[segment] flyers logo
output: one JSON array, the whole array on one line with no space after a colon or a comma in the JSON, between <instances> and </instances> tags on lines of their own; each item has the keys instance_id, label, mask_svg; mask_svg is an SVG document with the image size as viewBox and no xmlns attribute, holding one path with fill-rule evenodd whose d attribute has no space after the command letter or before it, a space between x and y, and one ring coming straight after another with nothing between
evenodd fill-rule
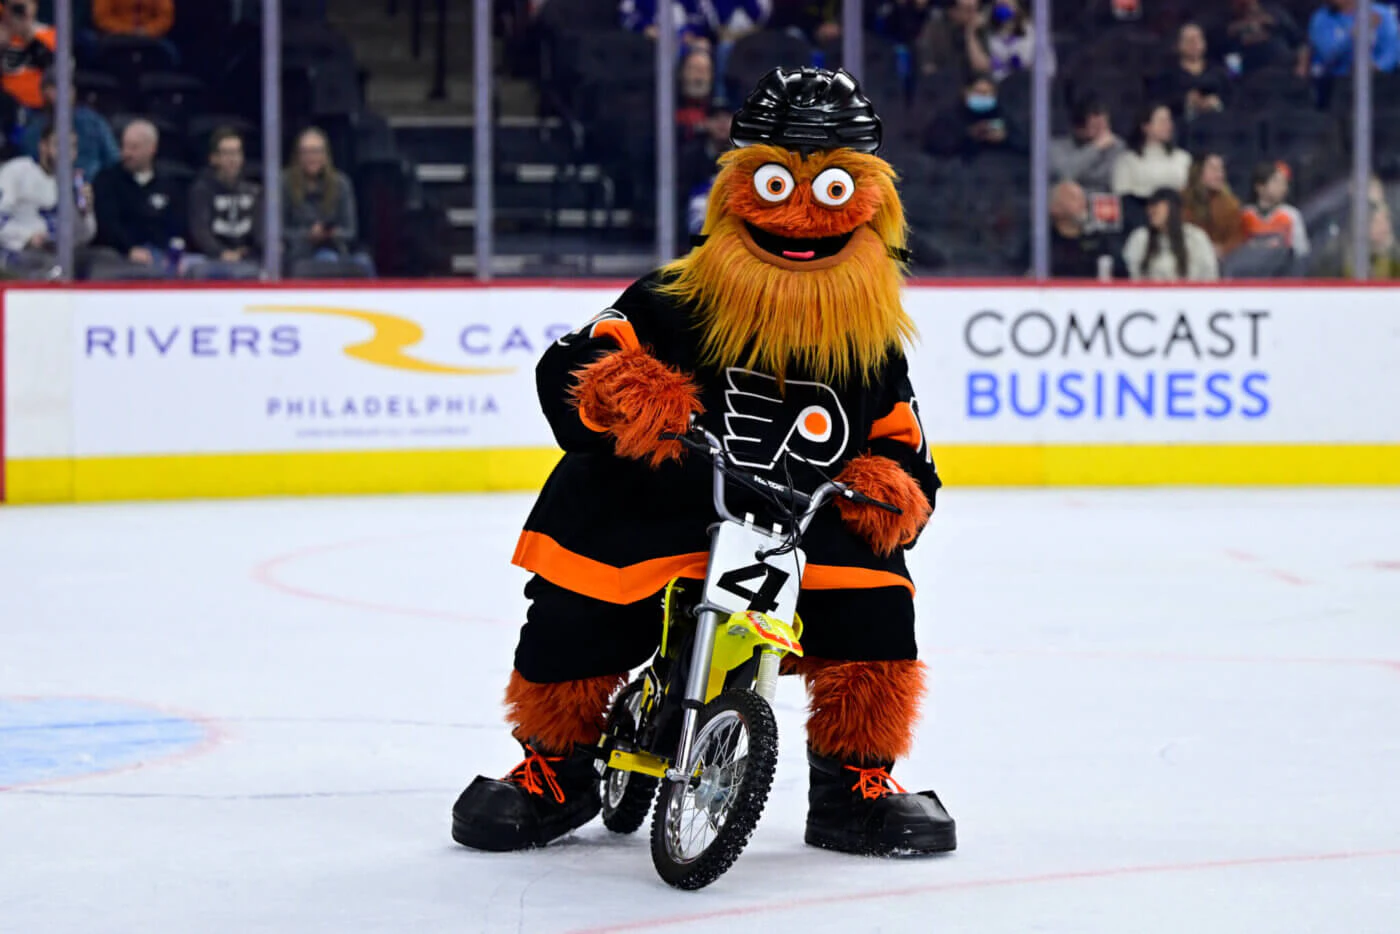
<instances>
[{"instance_id":1,"label":"flyers logo","mask_svg":"<svg viewBox=\"0 0 1400 934\"><path fill-rule=\"evenodd\" d=\"M776 378L737 368L728 368L726 374L725 447L739 465L759 469L772 469L786 452L799 460L821 466L829 466L839 459L849 441L849 421L834 391L823 383L788 380L780 393Z\"/></svg>"}]
</instances>

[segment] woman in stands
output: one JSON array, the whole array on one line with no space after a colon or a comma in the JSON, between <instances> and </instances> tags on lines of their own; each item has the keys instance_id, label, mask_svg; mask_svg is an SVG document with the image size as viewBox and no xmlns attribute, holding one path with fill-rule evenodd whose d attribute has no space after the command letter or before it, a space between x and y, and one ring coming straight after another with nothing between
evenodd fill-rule
<instances>
[{"instance_id":1,"label":"woman in stands","mask_svg":"<svg viewBox=\"0 0 1400 934\"><path fill-rule=\"evenodd\" d=\"M372 263L365 253L356 250L357 218L355 195L349 178L335 168L326 134L313 126L302 132L298 138L291 163L283 174L283 222L290 272L293 277L321 277L373 273Z\"/></svg>"},{"instance_id":2,"label":"woman in stands","mask_svg":"<svg viewBox=\"0 0 1400 934\"><path fill-rule=\"evenodd\" d=\"M1219 277L1215 251L1209 238L1201 228L1182 221L1179 193L1175 189L1163 188L1152 194L1147 202L1147 224L1132 232L1124 246L1123 257L1131 278L1136 281L1216 281Z\"/></svg>"},{"instance_id":3,"label":"woman in stands","mask_svg":"<svg viewBox=\"0 0 1400 934\"><path fill-rule=\"evenodd\" d=\"M1174 145L1175 128L1170 108L1166 104L1150 104L1144 109L1129 134L1128 149L1115 162L1112 186L1115 194L1145 199L1163 187L1179 192L1186 186L1191 163L1190 154Z\"/></svg>"},{"instance_id":4,"label":"woman in stands","mask_svg":"<svg viewBox=\"0 0 1400 934\"><path fill-rule=\"evenodd\" d=\"M1196 160L1191 167L1187 184L1182 193L1182 217L1185 222L1198 226L1208 235L1214 247L1217 258L1224 258L1244 240L1241 228L1241 204L1228 185L1223 157L1216 153L1207 153Z\"/></svg>"}]
</instances>

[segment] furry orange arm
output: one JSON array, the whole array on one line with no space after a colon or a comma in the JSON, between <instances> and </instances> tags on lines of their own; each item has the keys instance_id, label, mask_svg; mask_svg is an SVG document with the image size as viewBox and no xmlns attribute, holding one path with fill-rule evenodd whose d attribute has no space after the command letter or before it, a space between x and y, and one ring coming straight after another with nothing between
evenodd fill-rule
<instances>
[{"instance_id":1,"label":"furry orange arm","mask_svg":"<svg viewBox=\"0 0 1400 934\"><path fill-rule=\"evenodd\" d=\"M874 506L858 504L842 498L836 500L843 519L849 528L872 546L879 555L888 556L900 546L912 544L931 516L932 508L927 497L917 482L894 461L885 457L867 454L852 459L835 479L874 499L896 506L903 511L898 515Z\"/></svg>"},{"instance_id":2,"label":"furry orange arm","mask_svg":"<svg viewBox=\"0 0 1400 934\"><path fill-rule=\"evenodd\" d=\"M639 347L609 354L574 373L579 379L570 392L581 420L594 430L608 432L614 437L616 453L620 456L649 461L654 469L669 459L679 460L682 452L679 442L663 440L659 436L664 432L679 433L687 430L692 415L703 412L696 386L685 374L663 363Z\"/></svg>"}]
</instances>

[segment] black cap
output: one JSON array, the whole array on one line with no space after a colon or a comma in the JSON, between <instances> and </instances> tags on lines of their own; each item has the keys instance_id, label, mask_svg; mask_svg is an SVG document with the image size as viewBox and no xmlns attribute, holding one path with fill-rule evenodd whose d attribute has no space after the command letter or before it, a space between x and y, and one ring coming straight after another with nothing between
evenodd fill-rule
<instances>
[{"instance_id":1,"label":"black cap","mask_svg":"<svg viewBox=\"0 0 1400 934\"><path fill-rule=\"evenodd\" d=\"M841 148L870 153L878 152L882 139L881 122L854 78L845 71L803 67L794 69L775 68L760 80L733 119L730 139L736 147L769 144L804 153Z\"/></svg>"}]
</instances>

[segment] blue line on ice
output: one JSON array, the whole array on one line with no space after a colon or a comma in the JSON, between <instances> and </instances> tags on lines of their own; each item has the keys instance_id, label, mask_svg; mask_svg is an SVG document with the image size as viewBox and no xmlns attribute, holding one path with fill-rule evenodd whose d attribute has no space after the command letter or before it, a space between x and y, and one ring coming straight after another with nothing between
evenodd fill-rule
<instances>
[{"instance_id":1,"label":"blue line on ice","mask_svg":"<svg viewBox=\"0 0 1400 934\"><path fill-rule=\"evenodd\" d=\"M190 750L206 740L208 732L199 722L129 702L73 697L0 698L0 788L85 776L130 767Z\"/></svg>"}]
</instances>

